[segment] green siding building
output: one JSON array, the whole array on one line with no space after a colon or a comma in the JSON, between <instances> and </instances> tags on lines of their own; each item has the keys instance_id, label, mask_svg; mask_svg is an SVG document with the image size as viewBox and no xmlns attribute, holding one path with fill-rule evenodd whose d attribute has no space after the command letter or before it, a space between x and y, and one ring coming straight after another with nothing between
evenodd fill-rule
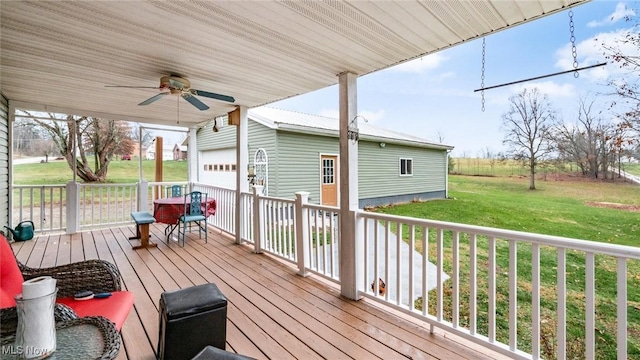
<instances>
[{"instance_id":1,"label":"green siding building","mask_svg":"<svg viewBox=\"0 0 640 360\"><path fill-rule=\"evenodd\" d=\"M296 191L310 191L310 203L337 205L338 191L339 136L337 119L282 110L266 107L249 110L248 136L250 173L256 174L252 182L264 185L264 193L269 196L293 198ZM428 141L420 138L383 129L361 122L359 146L359 204L361 208L436 198L445 198L447 194L447 175L448 153L453 147ZM235 189L235 162L236 127L226 125L226 119L218 119L198 131L197 139L198 161L198 181L204 183L231 189Z\"/></svg>"}]
</instances>

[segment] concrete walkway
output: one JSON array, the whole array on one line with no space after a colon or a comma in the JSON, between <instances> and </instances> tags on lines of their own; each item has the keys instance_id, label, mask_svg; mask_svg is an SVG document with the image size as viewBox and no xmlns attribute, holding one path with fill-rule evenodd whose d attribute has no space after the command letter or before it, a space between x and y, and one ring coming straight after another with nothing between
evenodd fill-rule
<instances>
[{"instance_id":1,"label":"concrete walkway","mask_svg":"<svg viewBox=\"0 0 640 360\"><path fill-rule=\"evenodd\" d=\"M389 295L390 301L395 301L397 296L397 278L398 260L400 263L400 273L401 277L400 296L403 304L408 305L409 285L409 276L410 256L413 256L413 277L414 275L413 287L414 299L421 297L423 280L422 271L422 255L415 250L411 251L410 246L403 240L400 245L400 254L397 253L397 236L391 232L388 239L389 247L389 275L386 279L385 248L386 246L384 241L386 232L384 226L370 221L368 223L367 266L367 291L371 291L371 284L374 280L375 253L374 248L374 226L377 226L378 238L378 278L382 279L386 284L386 289ZM431 290L437 287L437 266L431 262L427 262L427 291ZM333 249L334 265L335 271L339 273L338 268L338 247L335 243ZM318 256L319 269L323 269L323 261L322 256ZM441 276L443 282L450 278L444 271ZM321 245L318 249L321 255L324 251ZM314 262L316 258L312 257L311 261ZM332 251L328 247L327 252Z\"/></svg>"}]
</instances>

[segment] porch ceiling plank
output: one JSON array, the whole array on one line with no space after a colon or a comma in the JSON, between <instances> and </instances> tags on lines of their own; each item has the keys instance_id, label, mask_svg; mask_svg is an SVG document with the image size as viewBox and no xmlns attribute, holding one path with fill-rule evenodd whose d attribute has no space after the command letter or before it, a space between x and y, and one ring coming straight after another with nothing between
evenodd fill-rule
<instances>
[{"instance_id":1,"label":"porch ceiling plank","mask_svg":"<svg viewBox=\"0 0 640 360\"><path fill-rule=\"evenodd\" d=\"M177 125L177 98L165 99L148 106L136 105L158 92L151 89L106 88L107 85L157 86L162 75L178 74L190 80L192 88L235 96L235 105L203 98L211 110L199 111L185 102L180 107L180 126L198 126L241 105L250 108L336 84L338 74L347 71L363 75L562 10L587 0L509 0L444 2L440 1L397 0L380 2L372 1L296 1L224 2L202 1L181 2L83 1L51 2L4 1L0 10L0 90L8 100L74 111L74 115L102 114L114 119Z\"/></svg>"}]
</instances>

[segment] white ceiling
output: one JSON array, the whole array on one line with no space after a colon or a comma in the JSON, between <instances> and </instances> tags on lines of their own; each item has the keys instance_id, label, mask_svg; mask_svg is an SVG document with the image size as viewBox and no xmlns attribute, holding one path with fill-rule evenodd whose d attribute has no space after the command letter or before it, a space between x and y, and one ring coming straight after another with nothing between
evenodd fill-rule
<instances>
[{"instance_id":1,"label":"white ceiling","mask_svg":"<svg viewBox=\"0 0 640 360\"><path fill-rule=\"evenodd\" d=\"M212 109L201 112L177 96L167 96L145 107L136 104L158 93L153 89L108 88L104 85L158 86L162 75L177 74L190 79L192 88L234 96L237 104L254 107L328 86L337 83L337 74L348 71L363 75L567 8L585 0L405 1L199 1L32 1L0 1L0 92L15 104L36 109L176 126L179 111L180 126L196 125L232 110L234 106L199 96Z\"/></svg>"}]
</instances>

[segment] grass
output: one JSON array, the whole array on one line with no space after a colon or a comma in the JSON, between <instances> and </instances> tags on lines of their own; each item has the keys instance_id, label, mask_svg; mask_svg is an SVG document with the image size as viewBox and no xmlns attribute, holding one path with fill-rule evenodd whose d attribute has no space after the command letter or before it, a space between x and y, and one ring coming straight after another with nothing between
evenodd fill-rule
<instances>
[{"instance_id":1,"label":"grass","mask_svg":"<svg viewBox=\"0 0 640 360\"><path fill-rule=\"evenodd\" d=\"M627 172L634 175L639 176L640 176L640 164L638 163L623 163L622 165L622 169Z\"/></svg>"},{"instance_id":2,"label":"grass","mask_svg":"<svg viewBox=\"0 0 640 360\"><path fill-rule=\"evenodd\" d=\"M44 163L14 165L14 174L13 184L18 185L66 184L68 181L73 179L73 173L66 161L57 160ZM129 161L116 160L110 163L108 171L107 183L136 183L139 179L139 171L138 162L136 158ZM187 181L187 161L163 161L163 181L169 182L174 181ZM149 181L155 181L155 160L142 160L143 178Z\"/></svg>"},{"instance_id":3,"label":"grass","mask_svg":"<svg viewBox=\"0 0 640 360\"><path fill-rule=\"evenodd\" d=\"M521 161L509 160L499 161L496 159L472 158L453 158L454 166L450 173L462 175L485 176L497 176L501 177L516 176L529 176L529 170ZM558 164L556 163L544 163L536 169L538 176L543 177L549 174L554 174L559 172L566 173L573 173L579 171L576 165L569 163ZM622 170L640 176L640 164L621 163Z\"/></svg>"},{"instance_id":4,"label":"grass","mask_svg":"<svg viewBox=\"0 0 640 360\"><path fill-rule=\"evenodd\" d=\"M517 177L487 177L449 176L450 200L439 200L381 208L378 212L421 218L425 218L575 238L626 245L637 246L640 232L637 212L589 206L593 202L640 204L640 193L637 187L629 184L588 181L538 181L538 191L528 191L528 179ZM598 359L616 359L616 260L606 256L596 256L597 346ZM567 287L568 327L567 332L569 358L584 358L584 254L567 251ZM542 336L543 357L554 358L557 294L557 255L555 249L541 248ZM531 246L521 243L518 247L518 345L521 350L531 351ZM630 358L640 358L640 261L627 261L628 289L628 350ZM508 285L509 251L507 241L497 240L497 339L508 344ZM487 334L488 247L486 238L478 237L478 301L479 307L478 332ZM462 255L460 261L461 295L460 318L463 326L468 326L469 320L468 308L469 255ZM445 249L445 271L450 273L452 266L452 235L446 232L444 239ZM445 285L445 319L451 320L451 294L453 290L450 279ZM460 240L461 254L469 254L469 239L464 233ZM430 260L435 261L435 234L430 234ZM429 302L429 313L435 313L435 300ZM422 244L418 243L417 248L421 250ZM429 298L435 299L435 292Z\"/></svg>"}]
</instances>

